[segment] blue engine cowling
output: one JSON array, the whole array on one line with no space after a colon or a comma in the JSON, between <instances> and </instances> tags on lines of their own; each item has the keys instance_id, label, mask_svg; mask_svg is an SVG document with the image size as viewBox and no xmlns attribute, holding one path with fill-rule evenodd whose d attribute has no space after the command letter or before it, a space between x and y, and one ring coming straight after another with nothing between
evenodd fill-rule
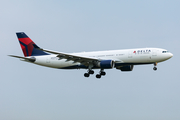
<instances>
[{"instance_id":1,"label":"blue engine cowling","mask_svg":"<svg viewBox=\"0 0 180 120\"><path fill-rule=\"evenodd\" d=\"M112 60L102 60L104 61L100 61L98 64L98 68L99 67L103 69L109 69L114 67L114 61Z\"/></svg>"},{"instance_id":2,"label":"blue engine cowling","mask_svg":"<svg viewBox=\"0 0 180 120\"><path fill-rule=\"evenodd\" d=\"M118 69L120 69L122 71L132 71L134 66L132 65L127 65L129 66L125 66L117 68Z\"/></svg>"}]
</instances>

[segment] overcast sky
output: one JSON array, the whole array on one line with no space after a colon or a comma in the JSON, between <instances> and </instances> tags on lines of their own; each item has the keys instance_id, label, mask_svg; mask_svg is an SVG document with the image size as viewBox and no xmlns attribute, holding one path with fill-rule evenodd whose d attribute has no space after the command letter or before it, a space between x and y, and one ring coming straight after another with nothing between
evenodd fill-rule
<instances>
[{"instance_id":1,"label":"overcast sky","mask_svg":"<svg viewBox=\"0 0 180 120\"><path fill-rule=\"evenodd\" d=\"M0 93L0 119L3 120L161 120L180 120L180 63L179 65L180 57L179 53L180 39L180 0L91 0L87 1L83 0L38 0L0 0ZM74 52L121 49L149 47L153 47L164 48L174 54L173 58L167 61L158 64L158 70L153 72L153 65L149 65L135 66L133 72L122 72L116 69L106 70L107 75L99 80L96 79L94 75L87 78L83 77L86 70L62 70L43 67L20 61L19 59L8 57L7 55L11 54L23 56L23 54L16 36L15 32L24 32L39 46L48 49L69 53ZM95 73L100 72L96 69Z\"/></svg>"}]
</instances>

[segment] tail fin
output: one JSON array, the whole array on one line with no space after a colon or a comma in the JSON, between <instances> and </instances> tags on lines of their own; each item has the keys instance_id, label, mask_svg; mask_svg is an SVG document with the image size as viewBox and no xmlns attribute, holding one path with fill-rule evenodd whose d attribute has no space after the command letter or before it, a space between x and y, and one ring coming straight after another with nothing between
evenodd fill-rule
<instances>
[{"instance_id":1,"label":"tail fin","mask_svg":"<svg viewBox=\"0 0 180 120\"><path fill-rule=\"evenodd\" d=\"M17 36L20 43L20 45L24 54L25 57L30 56L37 56L44 55L48 55L48 53L46 53L43 51L39 50L33 47L36 46L37 46L24 32L20 32L15 34L17 35Z\"/></svg>"}]
</instances>

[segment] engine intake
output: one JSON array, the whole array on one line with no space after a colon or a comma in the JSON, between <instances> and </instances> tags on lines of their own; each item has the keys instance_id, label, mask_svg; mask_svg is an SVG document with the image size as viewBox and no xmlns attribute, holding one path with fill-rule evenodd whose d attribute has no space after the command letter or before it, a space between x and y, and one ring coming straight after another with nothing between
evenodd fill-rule
<instances>
[{"instance_id":1,"label":"engine intake","mask_svg":"<svg viewBox=\"0 0 180 120\"><path fill-rule=\"evenodd\" d=\"M114 67L114 61L112 60L105 60L98 62L97 66L103 69L110 69Z\"/></svg>"}]
</instances>

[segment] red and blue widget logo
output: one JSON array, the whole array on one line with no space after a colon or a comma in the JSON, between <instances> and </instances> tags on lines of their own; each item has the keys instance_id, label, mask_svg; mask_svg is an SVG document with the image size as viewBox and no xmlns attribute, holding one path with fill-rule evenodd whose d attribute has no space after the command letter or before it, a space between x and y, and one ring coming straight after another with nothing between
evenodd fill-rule
<instances>
[{"instance_id":1,"label":"red and blue widget logo","mask_svg":"<svg viewBox=\"0 0 180 120\"><path fill-rule=\"evenodd\" d=\"M20 45L24 54L25 57L30 56L34 56L45 55L49 55L43 51L39 50L35 48L34 49L34 45L38 46L24 33L22 32L20 33L16 33L19 41L20 43Z\"/></svg>"}]
</instances>

